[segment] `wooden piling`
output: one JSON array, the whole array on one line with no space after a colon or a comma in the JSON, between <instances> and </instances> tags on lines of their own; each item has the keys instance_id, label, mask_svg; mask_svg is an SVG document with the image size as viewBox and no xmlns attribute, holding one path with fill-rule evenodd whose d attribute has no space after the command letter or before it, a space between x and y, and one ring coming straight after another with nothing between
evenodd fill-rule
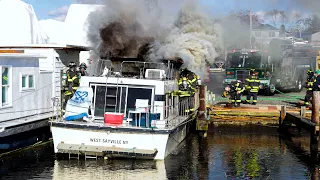
<instances>
[{"instance_id":1,"label":"wooden piling","mask_svg":"<svg viewBox=\"0 0 320 180\"><path fill-rule=\"evenodd\" d=\"M310 133L310 146L311 156L317 158L319 141L319 121L320 99L320 91L315 91L313 92L312 103L312 116L311 121L315 124L314 128Z\"/></svg>"},{"instance_id":2,"label":"wooden piling","mask_svg":"<svg viewBox=\"0 0 320 180\"><path fill-rule=\"evenodd\" d=\"M305 117L306 117L306 106L301 106L300 112L300 116Z\"/></svg>"},{"instance_id":3,"label":"wooden piling","mask_svg":"<svg viewBox=\"0 0 320 180\"><path fill-rule=\"evenodd\" d=\"M316 125L317 127L319 124L319 118L320 102L320 91L315 91L313 92L312 103L312 123L313 121Z\"/></svg>"},{"instance_id":4,"label":"wooden piling","mask_svg":"<svg viewBox=\"0 0 320 180\"><path fill-rule=\"evenodd\" d=\"M286 106L281 106L280 116L279 121L279 127L280 127L285 119L286 115Z\"/></svg>"},{"instance_id":5,"label":"wooden piling","mask_svg":"<svg viewBox=\"0 0 320 180\"><path fill-rule=\"evenodd\" d=\"M199 104L200 102L199 107L199 113L198 117L200 118L204 116L206 109L206 86L202 85L201 84L199 91L200 91L199 96L199 101L200 99Z\"/></svg>"}]
</instances>

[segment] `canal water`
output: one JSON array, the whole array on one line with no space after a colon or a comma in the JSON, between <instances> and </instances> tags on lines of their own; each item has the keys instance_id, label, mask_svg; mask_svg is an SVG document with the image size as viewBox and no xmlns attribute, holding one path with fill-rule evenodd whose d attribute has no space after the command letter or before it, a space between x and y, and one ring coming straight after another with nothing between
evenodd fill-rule
<instances>
[{"instance_id":1,"label":"canal water","mask_svg":"<svg viewBox=\"0 0 320 180\"><path fill-rule=\"evenodd\" d=\"M77 159L69 160L56 159L54 155L52 143L33 149L27 151L17 156L0 160L0 179L8 180L13 179L22 180L26 179L57 180L87 180L91 179L98 180L123 180L127 179L138 180L150 180L181 179L185 180L194 179L247 179L310 179L314 172L318 171L311 162L308 154L301 147L301 143L298 145L288 140L284 140L279 137L275 128L263 128L253 127L248 129L236 128L217 128L209 132L207 138L203 139L195 134L190 135L181 145L180 150L175 152L163 161L125 160L75 160Z\"/></svg>"}]
</instances>

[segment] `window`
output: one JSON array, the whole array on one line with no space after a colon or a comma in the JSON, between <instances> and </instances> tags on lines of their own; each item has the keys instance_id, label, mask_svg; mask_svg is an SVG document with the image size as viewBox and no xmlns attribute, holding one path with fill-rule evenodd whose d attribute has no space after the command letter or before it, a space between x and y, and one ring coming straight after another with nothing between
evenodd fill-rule
<instances>
[{"instance_id":1,"label":"window","mask_svg":"<svg viewBox=\"0 0 320 180\"><path fill-rule=\"evenodd\" d=\"M28 74L22 74L21 77L21 89L22 91L27 90L33 90L35 88L34 85L34 75Z\"/></svg>"},{"instance_id":2,"label":"window","mask_svg":"<svg viewBox=\"0 0 320 180\"><path fill-rule=\"evenodd\" d=\"M5 106L10 105L11 95L11 67L2 66L1 68L2 72L1 79L1 106Z\"/></svg>"},{"instance_id":3,"label":"window","mask_svg":"<svg viewBox=\"0 0 320 180\"><path fill-rule=\"evenodd\" d=\"M269 32L269 37L275 37L275 32Z\"/></svg>"},{"instance_id":4,"label":"window","mask_svg":"<svg viewBox=\"0 0 320 180\"><path fill-rule=\"evenodd\" d=\"M255 37L261 37L261 32L260 31L256 31L255 33Z\"/></svg>"}]
</instances>

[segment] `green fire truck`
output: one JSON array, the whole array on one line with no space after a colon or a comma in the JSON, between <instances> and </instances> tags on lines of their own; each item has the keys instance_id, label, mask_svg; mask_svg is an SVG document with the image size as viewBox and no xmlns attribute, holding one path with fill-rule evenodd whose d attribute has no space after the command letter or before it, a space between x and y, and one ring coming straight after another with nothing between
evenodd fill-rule
<instances>
[{"instance_id":1,"label":"green fire truck","mask_svg":"<svg viewBox=\"0 0 320 180\"><path fill-rule=\"evenodd\" d=\"M234 50L228 53L226 61L226 77L223 84L228 84L235 80L240 80L244 82L246 78L250 76L250 69L254 68L259 74L259 78L261 82L260 89L265 95L274 95L276 91L285 92L289 92L294 91L299 92L303 90L304 84L307 78L307 69L315 70L316 62L316 55L309 53L314 49L319 50L319 47L303 42L296 42L289 39L285 39L275 38L270 41L268 49L264 50L254 50L250 49Z\"/></svg>"},{"instance_id":2,"label":"green fire truck","mask_svg":"<svg viewBox=\"0 0 320 180\"><path fill-rule=\"evenodd\" d=\"M223 84L227 85L236 80L240 80L244 83L246 78L250 77L250 69L255 69L258 73L259 78L261 82L260 89L264 94L269 95L274 95L275 91L275 85L271 81L271 73L266 63L268 58L267 54L267 50L262 50L264 51L253 49L235 49L227 54L226 65L226 77Z\"/></svg>"}]
</instances>

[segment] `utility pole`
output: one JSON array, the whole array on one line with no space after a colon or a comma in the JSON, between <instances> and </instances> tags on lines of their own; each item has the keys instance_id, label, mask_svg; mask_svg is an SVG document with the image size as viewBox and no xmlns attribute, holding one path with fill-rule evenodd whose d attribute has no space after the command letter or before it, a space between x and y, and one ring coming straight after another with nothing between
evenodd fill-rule
<instances>
[{"instance_id":1,"label":"utility pole","mask_svg":"<svg viewBox=\"0 0 320 180\"><path fill-rule=\"evenodd\" d=\"M252 42L252 13L250 8L250 48L252 48L253 47Z\"/></svg>"}]
</instances>

